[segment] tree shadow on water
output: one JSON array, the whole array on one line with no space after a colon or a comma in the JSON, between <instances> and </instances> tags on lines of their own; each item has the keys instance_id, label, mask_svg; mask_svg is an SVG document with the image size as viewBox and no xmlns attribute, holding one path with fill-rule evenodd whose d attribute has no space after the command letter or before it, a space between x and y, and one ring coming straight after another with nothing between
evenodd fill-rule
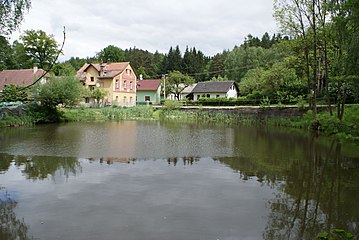
<instances>
[{"instance_id":1,"label":"tree shadow on water","mask_svg":"<svg viewBox=\"0 0 359 240\"><path fill-rule=\"evenodd\" d=\"M6 192L4 188L0 188L0 239L5 240L23 240L34 239L28 235L28 228L29 228L26 224L23 219L18 219L14 211L17 205L17 203L11 196L8 192Z\"/></svg>"}]
</instances>

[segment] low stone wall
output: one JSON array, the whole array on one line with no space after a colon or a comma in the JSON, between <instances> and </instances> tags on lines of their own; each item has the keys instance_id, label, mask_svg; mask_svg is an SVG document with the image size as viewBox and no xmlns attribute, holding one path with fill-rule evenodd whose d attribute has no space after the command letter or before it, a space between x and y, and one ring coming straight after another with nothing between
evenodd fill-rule
<instances>
[{"instance_id":1,"label":"low stone wall","mask_svg":"<svg viewBox=\"0 0 359 240\"><path fill-rule=\"evenodd\" d=\"M290 118L295 117L301 117L311 108L305 107L307 108L291 107L263 107L265 108L259 107L184 107L180 109L183 111L193 111L191 112L203 111L220 113L229 114L234 114L242 116L255 116L259 118L272 117ZM318 112L322 111L326 109L325 107L319 107Z\"/></svg>"}]
</instances>

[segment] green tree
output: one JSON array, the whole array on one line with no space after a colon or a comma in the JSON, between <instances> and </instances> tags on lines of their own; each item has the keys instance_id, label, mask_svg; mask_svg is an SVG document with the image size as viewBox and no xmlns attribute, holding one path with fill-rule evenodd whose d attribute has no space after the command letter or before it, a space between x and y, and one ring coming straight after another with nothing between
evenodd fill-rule
<instances>
[{"instance_id":1,"label":"green tree","mask_svg":"<svg viewBox=\"0 0 359 240\"><path fill-rule=\"evenodd\" d=\"M161 76L161 65L163 57L163 54L161 54L156 51L154 54L148 51L147 51L140 49L135 48L125 49L125 60L131 62L131 66L136 70L137 75L142 74L146 78L157 78L160 74Z\"/></svg>"},{"instance_id":2,"label":"green tree","mask_svg":"<svg viewBox=\"0 0 359 240\"><path fill-rule=\"evenodd\" d=\"M191 75L198 81L204 80L206 76L205 72L205 68L208 61L204 55L201 51L197 51L195 47L194 47L190 49L187 47L182 60L182 72L185 74Z\"/></svg>"},{"instance_id":3,"label":"green tree","mask_svg":"<svg viewBox=\"0 0 359 240\"><path fill-rule=\"evenodd\" d=\"M182 56L178 44L174 50L173 47L170 47L168 54L166 54L163 60L162 65L162 72L165 73L173 71L181 71L182 69Z\"/></svg>"},{"instance_id":4,"label":"green tree","mask_svg":"<svg viewBox=\"0 0 359 240\"><path fill-rule=\"evenodd\" d=\"M109 62L107 61L114 62L122 62L125 60L125 56L124 51L120 48L113 45L110 45L106 47L99 52L96 57L99 61L104 62Z\"/></svg>"},{"instance_id":5,"label":"green tree","mask_svg":"<svg viewBox=\"0 0 359 240\"><path fill-rule=\"evenodd\" d=\"M44 31L40 30L34 31L36 30L26 30L20 38L22 40L26 54L31 57L34 62L38 64L39 67L45 69L49 69L56 60L59 51L57 43L53 35L47 35Z\"/></svg>"},{"instance_id":6,"label":"green tree","mask_svg":"<svg viewBox=\"0 0 359 240\"><path fill-rule=\"evenodd\" d=\"M337 93L336 99L337 103L337 116L341 121L344 115L346 99L347 99L349 93L355 91L359 84L359 55L358 51L359 39L359 6L357 1L340 0L336 1L331 1L329 6L333 22L332 27L332 31L334 34L335 39L334 43L335 49L334 58L330 67Z\"/></svg>"},{"instance_id":7,"label":"green tree","mask_svg":"<svg viewBox=\"0 0 359 240\"><path fill-rule=\"evenodd\" d=\"M5 37L0 35L0 71L6 69L14 69L16 65L16 64L13 51L11 46L8 41Z\"/></svg>"},{"instance_id":8,"label":"green tree","mask_svg":"<svg viewBox=\"0 0 359 240\"><path fill-rule=\"evenodd\" d=\"M76 70L70 63L66 63L60 63L53 66L52 71L55 75L56 76L74 76L76 74Z\"/></svg>"},{"instance_id":9,"label":"green tree","mask_svg":"<svg viewBox=\"0 0 359 240\"><path fill-rule=\"evenodd\" d=\"M24 18L24 14L28 11L31 6L31 1L29 0L5 0L0 2L0 35L6 35L10 34L19 27Z\"/></svg>"},{"instance_id":10,"label":"green tree","mask_svg":"<svg viewBox=\"0 0 359 240\"><path fill-rule=\"evenodd\" d=\"M3 102L15 102L19 101L24 102L28 100L28 92L25 90L20 86L13 84L5 84L4 87L3 91L0 96L0 101Z\"/></svg>"},{"instance_id":11,"label":"green tree","mask_svg":"<svg viewBox=\"0 0 359 240\"><path fill-rule=\"evenodd\" d=\"M227 57L229 52L228 51L224 51L221 53L219 53L213 56L207 63L206 70L208 79L212 79L214 77L225 77L225 61Z\"/></svg>"},{"instance_id":12,"label":"green tree","mask_svg":"<svg viewBox=\"0 0 359 240\"><path fill-rule=\"evenodd\" d=\"M184 89L195 82L193 77L187 76L178 71L171 71L166 79L166 84L165 82L166 88L166 92L174 94L175 97L178 101L180 95Z\"/></svg>"},{"instance_id":13,"label":"green tree","mask_svg":"<svg viewBox=\"0 0 359 240\"><path fill-rule=\"evenodd\" d=\"M96 88L92 91L91 92L91 97L92 97L96 100L97 106L98 108L100 105L100 101L102 101L107 94L107 93L104 89L100 88Z\"/></svg>"},{"instance_id":14,"label":"green tree","mask_svg":"<svg viewBox=\"0 0 359 240\"><path fill-rule=\"evenodd\" d=\"M235 47L228 55L225 61L225 65L226 75L229 79L232 79L239 83L245 75L248 70L251 69L265 66L268 62L266 52L262 47L248 47L244 45L240 47Z\"/></svg>"},{"instance_id":15,"label":"green tree","mask_svg":"<svg viewBox=\"0 0 359 240\"><path fill-rule=\"evenodd\" d=\"M65 61L64 63L66 64L70 64L76 71L80 69L85 63L89 63L93 61L87 61L87 59L83 58L75 57L71 57L71 58Z\"/></svg>"},{"instance_id":16,"label":"green tree","mask_svg":"<svg viewBox=\"0 0 359 240\"><path fill-rule=\"evenodd\" d=\"M50 109L54 109L57 105L61 104L65 106L72 106L76 104L81 96L82 88L83 88L78 80L75 76L66 76L62 77L53 77L48 80L45 84L39 84L37 89L35 91L34 98L38 101L44 106Z\"/></svg>"},{"instance_id":17,"label":"green tree","mask_svg":"<svg viewBox=\"0 0 359 240\"><path fill-rule=\"evenodd\" d=\"M12 45L12 48L14 56L13 56L15 60L15 67L14 65L13 69L29 69L34 67L35 61L33 61L31 56L27 55L24 45L20 42L16 40L15 40Z\"/></svg>"}]
</instances>

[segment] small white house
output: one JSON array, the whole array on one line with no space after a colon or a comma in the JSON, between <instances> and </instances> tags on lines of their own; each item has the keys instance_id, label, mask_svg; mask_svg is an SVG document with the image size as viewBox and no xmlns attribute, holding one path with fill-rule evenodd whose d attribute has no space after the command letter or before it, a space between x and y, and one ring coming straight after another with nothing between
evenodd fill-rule
<instances>
[{"instance_id":1,"label":"small white house","mask_svg":"<svg viewBox=\"0 0 359 240\"><path fill-rule=\"evenodd\" d=\"M238 96L239 90L237 84L233 81L220 81L216 82L199 82L192 91L193 97L195 101L202 97L209 98L237 98Z\"/></svg>"}]
</instances>

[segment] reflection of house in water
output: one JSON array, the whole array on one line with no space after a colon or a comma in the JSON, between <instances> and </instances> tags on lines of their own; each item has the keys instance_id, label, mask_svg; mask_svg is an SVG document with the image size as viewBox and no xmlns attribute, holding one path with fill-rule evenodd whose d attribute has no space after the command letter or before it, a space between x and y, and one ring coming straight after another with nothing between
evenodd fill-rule
<instances>
[{"instance_id":1,"label":"reflection of house in water","mask_svg":"<svg viewBox=\"0 0 359 240\"><path fill-rule=\"evenodd\" d=\"M117 161L117 159L130 159L135 157L135 146L136 142L137 122L135 121L127 121L123 122L114 122L103 124L104 123L93 124L89 124L86 129L86 125L83 126L82 143L80 152L80 156L89 158L98 159L102 158L104 162L105 161Z\"/></svg>"}]
</instances>

